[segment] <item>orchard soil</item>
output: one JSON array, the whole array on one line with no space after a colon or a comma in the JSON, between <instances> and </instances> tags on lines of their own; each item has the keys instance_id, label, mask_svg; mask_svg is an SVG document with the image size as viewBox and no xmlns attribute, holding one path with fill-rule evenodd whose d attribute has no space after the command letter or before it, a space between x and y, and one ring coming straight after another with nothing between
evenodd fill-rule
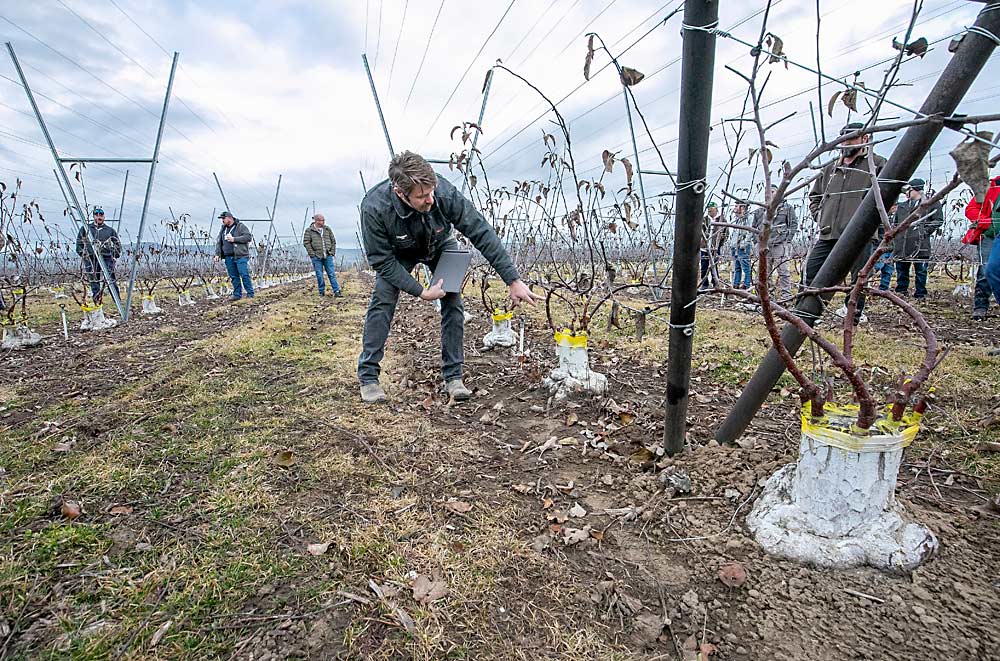
<instances>
[{"instance_id":1,"label":"orchard soil","mask_svg":"<svg viewBox=\"0 0 1000 661\"><path fill-rule=\"evenodd\" d=\"M1000 517L996 502L1000 464L1000 358L986 356L1000 322L969 323L967 305L940 288L922 306L950 352L934 382L937 397L917 442L907 452L896 493L912 519L929 526L941 540L940 554L910 575L890 575L867 569L829 572L766 556L743 524L763 481L797 454L799 430L795 384L783 379L745 436L734 447L720 447L711 436L768 345L758 318L727 300L707 299L699 308L687 451L673 459L661 455L666 328L652 317L640 342L627 321L609 330L603 317L592 324L592 367L610 377L608 396L552 402L539 383L555 363L551 334L539 311L523 312L526 352L480 350L490 319L470 295L466 331L466 384L477 392L469 403L453 404L440 392L438 315L430 304L402 297L381 376L391 402L364 408L357 395L355 365L371 276L348 274L344 299L319 298L309 281L277 287L235 304L201 301L189 309L161 302L166 314L64 342L52 324L41 347L0 357L0 658L703 659L997 659L1000 648ZM918 354L919 337L901 316L875 303L856 348L867 375L885 391Z\"/></svg>"}]
</instances>

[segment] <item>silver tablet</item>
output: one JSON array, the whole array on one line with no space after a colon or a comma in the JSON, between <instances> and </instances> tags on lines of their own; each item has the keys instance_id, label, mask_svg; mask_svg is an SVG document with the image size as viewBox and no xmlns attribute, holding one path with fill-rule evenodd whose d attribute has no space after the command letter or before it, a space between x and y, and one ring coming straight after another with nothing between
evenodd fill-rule
<instances>
[{"instance_id":1,"label":"silver tablet","mask_svg":"<svg viewBox=\"0 0 1000 661\"><path fill-rule=\"evenodd\" d=\"M439 259L431 279L431 285L443 279L443 288L445 292L454 293L460 292L462 288L462 283L471 262L471 252L450 250L444 250Z\"/></svg>"}]
</instances>

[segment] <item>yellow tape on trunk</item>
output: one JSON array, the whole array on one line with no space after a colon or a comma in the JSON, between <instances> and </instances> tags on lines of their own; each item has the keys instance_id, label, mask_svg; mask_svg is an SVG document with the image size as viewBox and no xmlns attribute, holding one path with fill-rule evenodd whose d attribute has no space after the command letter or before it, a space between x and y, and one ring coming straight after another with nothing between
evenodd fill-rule
<instances>
[{"instance_id":1,"label":"yellow tape on trunk","mask_svg":"<svg viewBox=\"0 0 1000 661\"><path fill-rule=\"evenodd\" d=\"M905 448L913 442L920 428L921 414L911 411L904 414L899 422L891 420L891 406L887 406L883 415L878 418L870 430L863 430L856 426L859 409L858 405L844 405L826 404L823 417L816 418L811 415L811 405L807 402L801 409L802 432L805 437L823 444L856 453L883 452Z\"/></svg>"},{"instance_id":2,"label":"yellow tape on trunk","mask_svg":"<svg viewBox=\"0 0 1000 661\"><path fill-rule=\"evenodd\" d=\"M499 323L503 321L511 320L513 316L513 312L509 312L505 313L499 309L495 309L492 315L492 319L494 323Z\"/></svg>"},{"instance_id":3,"label":"yellow tape on trunk","mask_svg":"<svg viewBox=\"0 0 1000 661\"><path fill-rule=\"evenodd\" d=\"M102 309L102 305L90 306L84 305L80 305L82 312L93 312Z\"/></svg>"},{"instance_id":4,"label":"yellow tape on trunk","mask_svg":"<svg viewBox=\"0 0 1000 661\"><path fill-rule=\"evenodd\" d=\"M554 337L556 344L566 346L577 348L587 348L588 336L587 331L582 331L574 332L565 328L561 331L556 331Z\"/></svg>"}]
</instances>

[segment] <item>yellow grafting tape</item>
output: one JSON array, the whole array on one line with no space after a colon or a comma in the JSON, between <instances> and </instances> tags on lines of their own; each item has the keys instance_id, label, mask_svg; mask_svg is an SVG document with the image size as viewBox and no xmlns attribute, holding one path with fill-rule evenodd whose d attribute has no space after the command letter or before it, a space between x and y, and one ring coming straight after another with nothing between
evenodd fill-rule
<instances>
[{"instance_id":1,"label":"yellow grafting tape","mask_svg":"<svg viewBox=\"0 0 1000 661\"><path fill-rule=\"evenodd\" d=\"M24 289L22 288L12 289L12 294L15 296L23 296L24 294Z\"/></svg>"},{"instance_id":2,"label":"yellow grafting tape","mask_svg":"<svg viewBox=\"0 0 1000 661\"><path fill-rule=\"evenodd\" d=\"M803 435L820 443L852 452L883 452L904 448L911 444L919 431L922 415L912 411L904 414L899 422L891 420L891 406L877 419L871 431L866 432L855 427L860 406L828 404L824 407L824 416L820 418L811 417L811 404L807 403L801 408L801 422Z\"/></svg>"},{"instance_id":3,"label":"yellow grafting tape","mask_svg":"<svg viewBox=\"0 0 1000 661\"><path fill-rule=\"evenodd\" d=\"M152 301L155 298L151 295L143 295L142 298L142 300Z\"/></svg>"},{"instance_id":4,"label":"yellow grafting tape","mask_svg":"<svg viewBox=\"0 0 1000 661\"><path fill-rule=\"evenodd\" d=\"M557 345L567 346L577 348L587 348L588 335L586 331L580 331L574 332L565 328L561 331L555 331L554 338Z\"/></svg>"},{"instance_id":5,"label":"yellow grafting tape","mask_svg":"<svg viewBox=\"0 0 1000 661\"><path fill-rule=\"evenodd\" d=\"M512 319L514 313L512 312L503 313L500 309L496 308L492 315L492 319L494 323L500 323L500 322Z\"/></svg>"},{"instance_id":6,"label":"yellow grafting tape","mask_svg":"<svg viewBox=\"0 0 1000 661\"><path fill-rule=\"evenodd\" d=\"M80 305L82 312L93 312L101 309L102 305L89 306L87 305Z\"/></svg>"}]
</instances>

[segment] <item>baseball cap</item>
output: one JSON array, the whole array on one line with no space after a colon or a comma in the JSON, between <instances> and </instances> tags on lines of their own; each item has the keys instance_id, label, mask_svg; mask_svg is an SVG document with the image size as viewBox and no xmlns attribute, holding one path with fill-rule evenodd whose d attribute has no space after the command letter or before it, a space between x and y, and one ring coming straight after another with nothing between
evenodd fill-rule
<instances>
[{"instance_id":1,"label":"baseball cap","mask_svg":"<svg viewBox=\"0 0 1000 661\"><path fill-rule=\"evenodd\" d=\"M232 213L228 211L224 211L217 217L220 219L227 218L225 217L234 218L233 214Z\"/></svg>"},{"instance_id":2,"label":"baseball cap","mask_svg":"<svg viewBox=\"0 0 1000 661\"><path fill-rule=\"evenodd\" d=\"M99 214L104 215L105 213L102 207L95 207L93 210L93 214L95 215Z\"/></svg>"}]
</instances>

